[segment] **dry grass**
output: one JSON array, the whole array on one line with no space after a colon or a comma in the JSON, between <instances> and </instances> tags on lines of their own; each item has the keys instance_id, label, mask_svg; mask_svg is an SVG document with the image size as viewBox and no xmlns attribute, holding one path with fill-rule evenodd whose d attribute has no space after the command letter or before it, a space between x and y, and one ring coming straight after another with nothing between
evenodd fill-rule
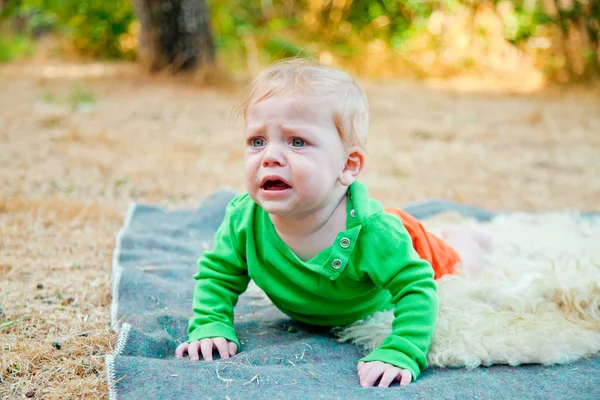
<instances>
[{"instance_id":1,"label":"dry grass","mask_svg":"<svg viewBox=\"0 0 600 400\"><path fill-rule=\"evenodd\" d=\"M86 67L44 69L35 65L22 68L11 66L0 68L0 270L0 398L104 398L108 395L102 356L111 352L117 336L109 330L111 255L115 236L130 200L172 207L191 207L212 190L225 186L243 190L241 122L230 120L230 111L238 97L236 92L139 77L127 66L114 75L102 77L102 68L93 67L94 78L86 77ZM497 82L473 85L456 80L455 87L402 82L365 83L373 107L368 166L362 179L370 185L372 195L388 204L398 204L436 196L492 208L600 210L600 94L592 88L550 89L527 95L505 93ZM80 104L72 95L76 89L94 100L91 104Z\"/></svg>"}]
</instances>

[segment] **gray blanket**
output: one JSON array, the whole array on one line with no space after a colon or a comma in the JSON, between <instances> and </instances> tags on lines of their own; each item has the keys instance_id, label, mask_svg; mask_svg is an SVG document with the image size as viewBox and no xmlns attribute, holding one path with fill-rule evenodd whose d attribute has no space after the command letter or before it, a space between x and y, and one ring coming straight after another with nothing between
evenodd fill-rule
<instances>
[{"instance_id":1,"label":"gray blanket","mask_svg":"<svg viewBox=\"0 0 600 400\"><path fill-rule=\"evenodd\" d=\"M473 369L429 369L422 374L418 381L404 388L360 388L356 372L356 362L363 354L356 346L336 342L328 331L305 325L291 320L272 306L259 305L248 293L241 296L235 311L235 326L242 344L242 352L230 359L211 362L194 362L173 357L176 346L186 339L187 321L190 315L196 262L200 254L211 246L212 238L224 215L225 207L234 194L224 190L211 195L198 210L166 212L158 208L132 204L117 240L113 261L113 296L112 319L113 328L120 333L114 354L105 357L110 399L177 399L181 398L226 399L323 398L328 399L397 398L452 398L485 399L492 398L567 399L600 399L600 359L583 360L572 364L549 367L530 365L516 367L498 366ZM494 214L487 211L443 201L437 200L404 207L407 211L422 219L450 209L481 220L489 220Z\"/></svg>"}]
</instances>

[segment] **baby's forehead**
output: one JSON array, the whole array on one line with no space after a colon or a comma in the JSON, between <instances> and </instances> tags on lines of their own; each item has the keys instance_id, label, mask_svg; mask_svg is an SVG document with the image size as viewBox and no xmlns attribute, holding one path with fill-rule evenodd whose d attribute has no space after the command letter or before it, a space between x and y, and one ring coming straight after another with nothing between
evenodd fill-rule
<instances>
[{"instance_id":1,"label":"baby's forehead","mask_svg":"<svg viewBox=\"0 0 600 400\"><path fill-rule=\"evenodd\" d=\"M314 93L279 93L260 99L253 101L250 105L248 111L257 116L253 111L257 111L258 115L262 115L280 112L282 116L285 115L311 120L318 119L333 120L334 108L335 103L331 96L323 95L318 95Z\"/></svg>"},{"instance_id":2,"label":"baby's forehead","mask_svg":"<svg viewBox=\"0 0 600 400\"><path fill-rule=\"evenodd\" d=\"M298 77L296 80L288 80L284 81L278 80L264 80L254 88L251 101L259 101L265 98L276 96L286 96L313 97L327 99L343 96L351 90L351 87L343 82L332 82L334 81L325 82Z\"/></svg>"}]
</instances>

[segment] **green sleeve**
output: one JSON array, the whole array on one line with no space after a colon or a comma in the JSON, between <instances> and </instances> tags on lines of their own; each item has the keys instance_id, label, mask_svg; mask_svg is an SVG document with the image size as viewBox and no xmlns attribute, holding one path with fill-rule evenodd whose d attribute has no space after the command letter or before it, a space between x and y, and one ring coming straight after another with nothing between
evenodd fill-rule
<instances>
[{"instance_id":1,"label":"green sleeve","mask_svg":"<svg viewBox=\"0 0 600 400\"><path fill-rule=\"evenodd\" d=\"M247 266L243 251L238 246L235 236L237 230L234 227L236 208L236 199L234 199L228 207L224 220L215 235L213 249L204 253L198 261L198 273L193 277L197 280L193 300L193 315L189 322L188 331L188 342L213 337L222 337L237 344L240 349L240 344L233 326L233 308L237 302L239 295L245 291L250 279L247 272Z\"/></svg>"},{"instance_id":2,"label":"green sleeve","mask_svg":"<svg viewBox=\"0 0 600 400\"><path fill-rule=\"evenodd\" d=\"M429 263L421 259L413 248L410 237L403 226L390 228L388 222L378 228L387 230L386 235L380 234L372 253L376 256L367 272L375 284L382 287L390 292L394 306L394 320L392 326L392 333L384 340L382 344L360 361L382 361L410 371L414 381L427 366L427 354L432 343L438 312L438 299L433 270Z\"/></svg>"}]
</instances>

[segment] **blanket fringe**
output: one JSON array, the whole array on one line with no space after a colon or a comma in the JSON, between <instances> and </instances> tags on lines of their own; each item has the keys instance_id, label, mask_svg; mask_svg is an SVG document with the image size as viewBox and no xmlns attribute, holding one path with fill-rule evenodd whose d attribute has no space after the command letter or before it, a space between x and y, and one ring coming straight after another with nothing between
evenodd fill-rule
<instances>
[{"instance_id":1,"label":"blanket fringe","mask_svg":"<svg viewBox=\"0 0 600 400\"><path fill-rule=\"evenodd\" d=\"M127 344L132 326L127 323L123 323L118 337L117 342L115 349L114 354L106 356L105 361L105 367L107 375L108 390L109 400L117 400L118 396L116 385L118 381L123 378L117 379L114 364L114 357L122 355L125 349L126 344Z\"/></svg>"}]
</instances>

